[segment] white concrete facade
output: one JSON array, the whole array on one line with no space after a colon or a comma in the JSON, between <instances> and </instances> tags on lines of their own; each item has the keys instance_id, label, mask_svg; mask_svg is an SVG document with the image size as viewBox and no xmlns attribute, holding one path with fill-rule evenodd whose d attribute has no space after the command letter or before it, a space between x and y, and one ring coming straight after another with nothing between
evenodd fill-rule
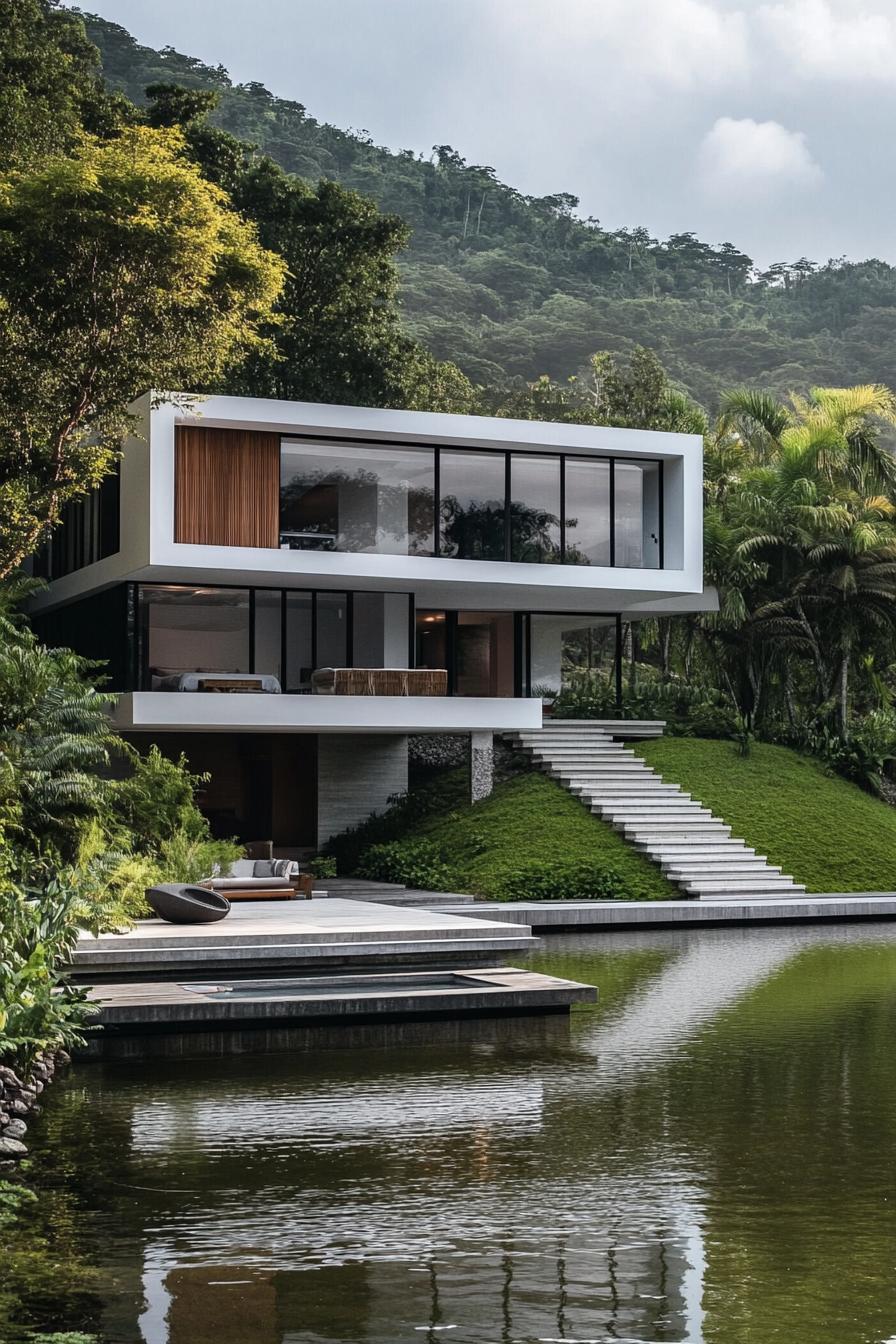
<instances>
[{"instance_id":1,"label":"white concrete facade","mask_svg":"<svg viewBox=\"0 0 896 1344\"><path fill-rule=\"evenodd\" d=\"M286 695L255 694L211 695L198 693L136 692L120 695L114 711L114 721L123 732L222 732L396 734L500 732L541 728L541 702L533 698L380 696Z\"/></svg>"},{"instance_id":2,"label":"white concrete facade","mask_svg":"<svg viewBox=\"0 0 896 1344\"><path fill-rule=\"evenodd\" d=\"M384 804L407 783L407 736L425 733L470 734L474 742L472 784L475 797L485 793L491 734L541 729L542 705L530 690L539 682L558 690L565 629L630 619L716 608L715 595L703 589L702 440L697 436L539 422L228 397L148 394L133 405L133 432L123 446L120 474L120 544L116 553L54 579L31 603L35 616L47 616L74 643L79 630L61 618L82 599L127 599L120 609L129 656L119 655L115 723L126 734L182 742L219 760L222 736L233 735L232 768L247 770L243 799L251 802L255 765L238 765L248 736L255 752L269 751L273 778L280 779L287 757L316 752L317 843ZM537 472L536 458L571 461L591 480L604 477L587 460L607 461L606 479L618 482L621 464L644 482L640 505L624 516L637 537L634 551L608 545L607 556L643 556L650 531L653 567L631 568L570 559L566 465L557 465L562 518L557 556L568 564L399 554L401 529L408 526L408 503L378 492L370 516L347 489L340 495L334 549L289 549L306 532L287 532L281 484L279 545L249 547L181 543L175 539L175 435L180 426L257 431L281 436L281 470L292 443L319 456L364 464L364 453L386 445L413 475L423 450L466 451L502 453L508 485L520 461ZM402 669L414 663L414 645L429 647L425 622L442 620L464 636L465 681L461 681L457 648L451 654L456 680L447 696L310 695L313 668L332 665L337 656L318 634L318 608L337 605L346 598L344 643L349 666ZM251 614L246 627L200 629L188 602L155 628L153 659L141 643L142 584L155 585L157 598L171 585L201 603L203 587L246 591ZM215 675L270 675L273 690L220 694L169 688L169 669ZM291 655L286 614L310 598L314 605L312 655ZM348 549L351 529L371 518L374 542L361 551ZM504 491L504 557L513 554L511 491ZM437 531L444 491L436 464L429 491ZM84 643L100 638L103 615L88 621ZM235 652L246 631L251 662ZM284 747L286 734L307 735L305 742ZM74 646L90 656L108 656L99 649ZM612 486L606 507L615 521ZM421 666L445 667L420 656Z\"/></svg>"},{"instance_id":3,"label":"white concrete facade","mask_svg":"<svg viewBox=\"0 0 896 1344\"><path fill-rule=\"evenodd\" d=\"M34 610L44 610L122 581L201 583L412 593L418 606L476 609L622 613L640 616L667 611L713 609L714 595L703 595L702 444L700 436L503 419L215 396L203 398L156 394L134 404L135 430L124 446L121 468L121 547L118 553L56 580L34 600ZM574 455L578 457L641 459L663 462L664 563L661 569L539 564L380 554L182 544L174 540L174 482L175 430L178 425L247 429L363 442Z\"/></svg>"}]
</instances>

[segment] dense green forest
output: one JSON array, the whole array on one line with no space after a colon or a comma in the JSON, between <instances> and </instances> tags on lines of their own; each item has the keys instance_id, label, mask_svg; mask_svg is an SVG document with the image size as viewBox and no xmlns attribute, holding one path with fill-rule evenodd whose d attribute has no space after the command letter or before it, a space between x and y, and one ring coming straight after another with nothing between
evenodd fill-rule
<instances>
[{"instance_id":1,"label":"dense green forest","mask_svg":"<svg viewBox=\"0 0 896 1344\"><path fill-rule=\"evenodd\" d=\"M382 210L402 216L413 232L400 264L402 312L407 330L440 359L454 361L474 382L492 387L545 374L559 380L577 374L596 349L627 355L638 343L655 351L673 379L708 409L715 410L724 389L744 382L780 394L792 389L894 381L892 350L896 345L896 268L878 260L779 263L760 273L733 244L709 245L689 232L658 241L640 227L610 231L576 216L577 198L565 193L531 199L498 180L492 167L470 164L450 145L435 147L430 158L377 146L365 133L347 132L315 119L300 103L275 97L260 83L233 85L226 71L169 48L157 51L139 44L119 25L85 14L88 35L101 51L105 79L139 105L145 103L145 86L164 81L217 92L220 100L210 119L240 139L251 141L288 171L314 182L328 178L374 199Z\"/></svg>"}]
</instances>

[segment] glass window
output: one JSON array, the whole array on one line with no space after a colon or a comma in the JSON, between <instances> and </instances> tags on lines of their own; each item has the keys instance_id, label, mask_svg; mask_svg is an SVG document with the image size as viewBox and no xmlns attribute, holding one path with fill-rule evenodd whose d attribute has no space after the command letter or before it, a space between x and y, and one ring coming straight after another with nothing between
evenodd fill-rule
<instances>
[{"instance_id":1,"label":"glass window","mask_svg":"<svg viewBox=\"0 0 896 1344\"><path fill-rule=\"evenodd\" d=\"M505 459L504 454L445 450L440 453L440 552L442 556L480 560L503 560L505 556L504 522L505 516Z\"/></svg>"},{"instance_id":2,"label":"glass window","mask_svg":"<svg viewBox=\"0 0 896 1344\"><path fill-rule=\"evenodd\" d=\"M511 556L512 561L535 563L559 563L561 558L560 543L560 520L561 508L560 471L561 463L559 457L513 454L511 458L510 516Z\"/></svg>"},{"instance_id":3,"label":"glass window","mask_svg":"<svg viewBox=\"0 0 896 1344\"><path fill-rule=\"evenodd\" d=\"M348 664L347 627L347 594L340 592L318 592L316 604L315 668L345 668Z\"/></svg>"},{"instance_id":4,"label":"glass window","mask_svg":"<svg viewBox=\"0 0 896 1344\"><path fill-rule=\"evenodd\" d=\"M528 676L529 695L545 695L569 688L583 689L588 686L595 690L605 687L615 694L616 616L566 615L557 616L533 614L529 621Z\"/></svg>"},{"instance_id":5,"label":"glass window","mask_svg":"<svg viewBox=\"0 0 896 1344\"><path fill-rule=\"evenodd\" d=\"M659 485L659 463L639 463L616 461L615 466L615 565L619 567L646 568L658 568L660 564Z\"/></svg>"},{"instance_id":6,"label":"glass window","mask_svg":"<svg viewBox=\"0 0 896 1344\"><path fill-rule=\"evenodd\" d=\"M357 592L353 595L352 622L352 666L364 668L407 668L409 653L409 624L410 602L408 595L396 593L373 593Z\"/></svg>"},{"instance_id":7,"label":"glass window","mask_svg":"<svg viewBox=\"0 0 896 1344\"><path fill-rule=\"evenodd\" d=\"M448 669L447 629L447 613L442 610L418 610L416 614L416 666L420 668L435 669Z\"/></svg>"},{"instance_id":8,"label":"glass window","mask_svg":"<svg viewBox=\"0 0 896 1344\"><path fill-rule=\"evenodd\" d=\"M291 692L311 692L311 674L314 669L313 656L313 598L311 592L287 591L286 596L285 635L285 660L286 674L284 690Z\"/></svg>"},{"instance_id":9,"label":"glass window","mask_svg":"<svg viewBox=\"0 0 896 1344\"><path fill-rule=\"evenodd\" d=\"M611 565L610 528L610 462L605 459L589 459L567 458L565 464L565 564L607 566Z\"/></svg>"},{"instance_id":10,"label":"glass window","mask_svg":"<svg viewBox=\"0 0 896 1344\"><path fill-rule=\"evenodd\" d=\"M283 689L281 661L282 606L280 590L266 590L260 589L255 591L254 632L254 672L275 676Z\"/></svg>"},{"instance_id":11,"label":"glass window","mask_svg":"<svg viewBox=\"0 0 896 1344\"><path fill-rule=\"evenodd\" d=\"M167 689L175 685L178 677L185 672L249 673L250 662L249 589L179 587L164 585L142 585L140 589L141 622L148 675L146 682L148 689Z\"/></svg>"},{"instance_id":12,"label":"glass window","mask_svg":"<svg viewBox=\"0 0 896 1344\"><path fill-rule=\"evenodd\" d=\"M434 492L433 450L366 446L335 443L297 443L286 440L281 446L280 543L285 548L425 556L433 554Z\"/></svg>"},{"instance_id":13,"label":"glass window","mask_svg":"<svg viewBox=\"0 0 896 1344\"><path fill-rule=\"evenodd\" d=\"M512 697L514 693L514 621L512 613L459 612L457 616L455 695Z\"/></svg>"}]
</instances>

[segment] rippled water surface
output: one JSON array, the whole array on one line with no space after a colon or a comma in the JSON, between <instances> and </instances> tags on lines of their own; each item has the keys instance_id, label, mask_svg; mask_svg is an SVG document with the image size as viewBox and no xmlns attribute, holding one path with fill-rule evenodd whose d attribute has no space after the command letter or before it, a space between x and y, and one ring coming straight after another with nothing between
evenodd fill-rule
<instances>
[{"instance_id":1,"label":"rippled water surface","mask_svg":"<svg viewBox=\"0 0 896 1344\"><path fill-rule=\"evenodd\" d=\"M544 1035L521 1021L491 1041L173 1062L83 1064L52 1094L39 1124L37 1177L55 1203L57 1231L95 1272L45 1311L49 1324L95 1330L107 1344L374 1344L617 1341L741 1344L894 1344L896 1337L896 930L891 925L567 936L547 941L537 967L600 986L600 1006L575 1011L569 1027Z\"/></svg>"}]
</instances>

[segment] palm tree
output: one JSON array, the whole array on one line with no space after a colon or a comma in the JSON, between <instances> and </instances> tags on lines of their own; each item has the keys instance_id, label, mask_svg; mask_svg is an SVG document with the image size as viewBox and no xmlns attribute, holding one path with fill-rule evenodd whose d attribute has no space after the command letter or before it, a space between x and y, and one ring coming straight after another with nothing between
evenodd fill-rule
<instances>
[{"instance_id":1,"label":"palm tree","mask_svg":"<svg viewBox=\"0 0 896 1344\"><path fill-rule=\"evenodd\" d=\"M884 496L854 501L848 523L840 533L821 537L806 551L806 567L794 586L794 600L800 601L814 615L824 647L831 649L836 662L836 679L831 691L836 691L838 726L842 739L849 740L849 671L854 651L872 631L896 631L896 506Z\"/></svg>"}]
</instances>

